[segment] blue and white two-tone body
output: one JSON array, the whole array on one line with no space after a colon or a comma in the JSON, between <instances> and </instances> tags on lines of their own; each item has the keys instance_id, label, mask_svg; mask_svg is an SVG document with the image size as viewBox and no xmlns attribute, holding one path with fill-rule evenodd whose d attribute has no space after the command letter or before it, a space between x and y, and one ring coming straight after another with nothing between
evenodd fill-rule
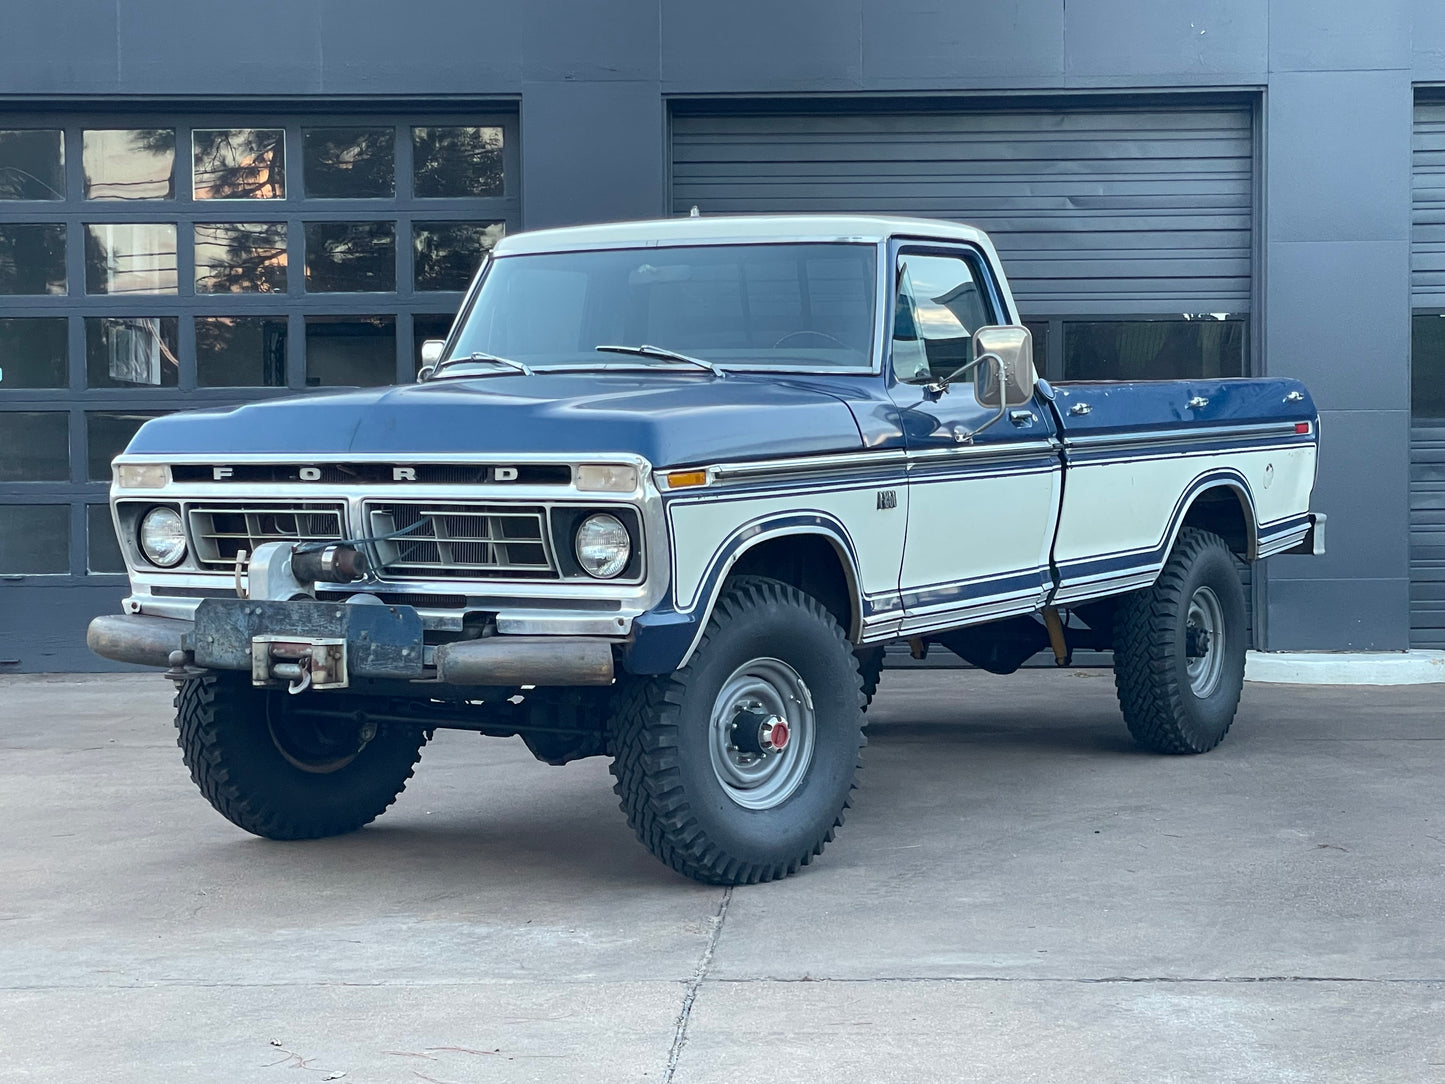
<instances>
[{"instance_id":1,"label":"blue and white two-tone body","mask_svg":"<svg viewBox=\"0 0 1445 1084\"><path fill-rule=\"evenodd\" d=\"M532 232L503 239L477 276L450 336L415 386L338 393L172 416L147 423L117 463L112 503L133 586L124 617L97 620L90 642L110 658L172 664L172 672L246 670L262 688L314 666L318 686L438 701L437 689L601 686L690 668L739 582L780 584L823 607L866 667L886 641L939 642L992 669L1007 670L1041 647L1110 646L1122 612L1113 602L1156 586L1185 539L1219 539L1240 561L1322 549L1323 517L1309 510L1318 442L1318 413L1302 385L1278 378L1049 385L1037 379L1021 328L1006 359L988 334L1021 322L992 243L977 229L949 223L856 215L680 219ZM1230 606L1199 594L1181 664L1194 676L1224 639ZM357 602L380 603L412 640L393 651L361 650ZM257 647L286 637L332 641L340 673L326 671L322 654L285 656L273 673ZM296 547L361 552L341 576L289 560ZM749 737L739 771L782 754ZM778 677L781 700L812 701ZM303 607L335 603L336 619Z\"/></svg>"}]
</instances>

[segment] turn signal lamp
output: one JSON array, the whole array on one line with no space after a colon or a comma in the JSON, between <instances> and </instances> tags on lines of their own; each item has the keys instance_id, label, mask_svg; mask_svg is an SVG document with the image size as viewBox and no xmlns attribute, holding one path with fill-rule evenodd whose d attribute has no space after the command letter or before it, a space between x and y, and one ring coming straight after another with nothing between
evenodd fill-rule
<instances>
[{"instance_id":1,"label":"turn signal lamp","mask_svg":"<svg viewBox=\"0 0 1445 1084\"><path fill-rule=\"evenodd\" d=\"M638 482L638 474L635 467L628 465L596 464L584 464L577 468L575 479L576 488L581 491L592 492L631 492L636 489Z\"/></svg>"},{"instance_id":2,"label":"turn signal lamp","mask_svg":"<svg viewBox=\"0 0 1445 1084\"><path fill-rule=\"evenodd\" d=\"M117 487L121 489L149 489L166 487L171 481L170 466L162 464L118 464L115 469L115 479Z\"/></svg>"},{"instance_id":3,"label":"turn signal lamp","mask_svg":"<svg viewBox=\"0 0 1445 1084\"><path fill-rule=\"evenodd\" d=\"M708 480L708 476L706 470L697 470L693 471L678 471L667 473L666 478L669 489L674 489L705 486Z\"/></svg>"}]
</instances>

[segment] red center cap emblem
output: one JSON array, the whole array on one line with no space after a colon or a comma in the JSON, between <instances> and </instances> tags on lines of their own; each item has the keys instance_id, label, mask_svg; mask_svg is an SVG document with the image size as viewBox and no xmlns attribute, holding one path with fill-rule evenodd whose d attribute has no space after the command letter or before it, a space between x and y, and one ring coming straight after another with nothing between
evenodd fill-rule
<instances>
[{"instance_id":1,"label":"red center cap emblem","mask_svg":"<svg viewBox=\"0 0 1445 1084\"><path fill-rule=\"evenodd\" d=\"M790 736L788 725L784 720L777 720L768 727L765 740L775 751L783 749L786 745Z\"/></svg>"}]
</instances>

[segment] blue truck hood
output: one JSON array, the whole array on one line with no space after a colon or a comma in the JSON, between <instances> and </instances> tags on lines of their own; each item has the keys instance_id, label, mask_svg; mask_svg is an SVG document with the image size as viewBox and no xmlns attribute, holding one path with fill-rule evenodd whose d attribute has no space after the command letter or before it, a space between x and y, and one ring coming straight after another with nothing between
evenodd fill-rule
<instances>
[{"instance_id":1,"label":"blue truck hood","mask_svg":"<svg viewBox=\"0 0 1445 1084\"><path fill-rule=\"evenodd\" d=\"M732 375L722 381L703 374L512 374L316 395L174 414L146 422L126 449L130 453L182 455L274 454L285 458L363 454L406 456L414 454L638 453L660 468L732 459L856 450L863 444L850 407L814 380L770 375L763 377Z\"/></svg>"}]
</instances>

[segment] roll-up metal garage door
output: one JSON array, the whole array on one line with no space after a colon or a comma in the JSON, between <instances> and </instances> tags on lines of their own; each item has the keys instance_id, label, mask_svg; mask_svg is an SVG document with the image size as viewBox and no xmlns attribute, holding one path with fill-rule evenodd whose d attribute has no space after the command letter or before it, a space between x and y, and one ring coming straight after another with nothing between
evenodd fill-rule
<instances>
[{"instance_id":1,"label":"roll-up metal garage door","mask_svg":"<svg viewBox=\"0 0 1445 1084\"><path fill-rule=\"evenodd\" d=\"M873 212L968 221L989 231L1002 256L1018 303L1033 331L1041 369L1053 379L1082 377L1240 375L1245 372L1252 279L1254 188L1253 111L1249 104L1132 105L967 109L924 103L854 112L802 111L677 103L673 109L671 149L672 209L682 215L695 205L702 213ZM1153 366L1074 370L1070 340L1077 335L1083 355L1097 355L1098 343L1159 342L1166 322L1199 321L1202 317L1224 323L1203 334L1233 334L1233 369L1197 356L1202 368ZM1252 603L1250 567L1239 566Z\"/></svg>"},{"instance_id":2,"label":"roll-up metal garage door","mask_svg":"<svg viewBox=\"0 0 1445 1084\"><path fill-rule=\"evenodd\" d=\"M1412 401L1410 513L1411 641L1415 647L1445 647L1445 102L1419 102L1415 114L1413 164L1412 283Z\"/></svg>"},{"instance_id":3,"label":"roll-up metal garage door","mask_svg":"<svg viewBox=\"0 0 1445 1084\"><path fill-rule=\"evenodd\" d=\"M1252 116L1249 106L1205 108L1092 108L782 114L674 113L672 136L672 208L682 214L696 204L704 214L779 211L873 211L969 221L989 231L1006 261L1016 298L1027 314L1247 312L1250 297L1253 189Z\"/></svg>"}]
</instances>

